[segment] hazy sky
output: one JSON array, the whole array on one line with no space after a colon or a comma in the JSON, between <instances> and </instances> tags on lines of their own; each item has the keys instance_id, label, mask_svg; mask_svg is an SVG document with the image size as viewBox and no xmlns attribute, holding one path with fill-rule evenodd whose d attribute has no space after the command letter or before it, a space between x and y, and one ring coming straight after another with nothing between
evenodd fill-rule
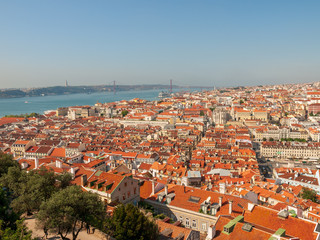
<instances>
[{"instance_id":1,"label":"hazy sky","mask_svg":"<svg viewBox=\"0 0 320 240\"><path fill-rule=\"evenodd\" d=\"M114 80L119 84L149 84L153 83L168 84L170 79L179 85L231 86L320 81L320 1L284 0L157 0L37 0L0 0L0 88L15 87L35 87L64 85L66 79L70 85L95 84L109 84Z\"/></svg>"}]
</instances>

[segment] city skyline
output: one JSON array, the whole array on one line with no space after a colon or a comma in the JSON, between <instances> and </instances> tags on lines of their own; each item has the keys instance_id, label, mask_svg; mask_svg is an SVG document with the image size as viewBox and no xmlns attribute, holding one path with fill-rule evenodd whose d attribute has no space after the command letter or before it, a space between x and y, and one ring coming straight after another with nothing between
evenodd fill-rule
<instances>
[{"instance_id":1,"label":"city skyline","mask_svg":"<svg viewBox=\"0 0 320 240\"><path fill-rule=\"evenodd\" d=\"M205 1L199 2L187 1L179 2L165 1L157 2L143 1L129 2L95 1L94 3L85 1L54 1L49 2L37 1L2 1L0 5L0 16L2 36L1 40L0 75L1 88L27 88L63 85L67 79L70 85L90 85L109 84L115 80L119 85L132 84L167 84L171 78L176 85L197 85L223 87L246 85L312 82L319 81L319 45L320 35L316 30L320 17L317 11L320 4L315 1L302 2L298 1L271 1L265 2L243 1Z\"/></svg>"}]
</instances>

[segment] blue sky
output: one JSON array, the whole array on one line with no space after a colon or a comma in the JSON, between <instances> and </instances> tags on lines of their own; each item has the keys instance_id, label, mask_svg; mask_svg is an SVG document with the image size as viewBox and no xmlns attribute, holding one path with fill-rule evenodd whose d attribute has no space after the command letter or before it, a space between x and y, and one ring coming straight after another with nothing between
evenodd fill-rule
<instances>
[{"instance_id":1,"label":"blue sky","mask_svg":"<svg viewBox=\"0 0 320 240\"><path fill-rule=\"evenodd\" d=\"M229 86L308 82L320 81L320 1L272 0L199 0L144 0L50 0L28 0L14 1L0 0L0 88L19 87L37 87L63 85L66 79L70 85L97 84L109 84L114 80L119 84L168 84L171 78L178 85Z\"/></svg>"}]
</instances>

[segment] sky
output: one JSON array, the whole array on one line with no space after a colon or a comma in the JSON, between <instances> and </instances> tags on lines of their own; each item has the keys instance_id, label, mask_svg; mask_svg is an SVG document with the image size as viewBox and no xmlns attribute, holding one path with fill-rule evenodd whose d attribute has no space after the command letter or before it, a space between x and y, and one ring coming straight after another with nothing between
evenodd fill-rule
<instances>
[{"instance_id":1,"label":"sky","mask_svg":"<svg viewBox=\"0 0 320 240\"><path fill-rule=\"evenodd\" d=\"M66 80L71 85L89 85L110 84L114 81L118 84L168 84L171 78L174 84L181 85L220 87L309 82L320 81L320 1L316 0L200 0L23 0L0 0L0 88L19 88L40 87L64 85Z\"/></svg>"}]
</instances>

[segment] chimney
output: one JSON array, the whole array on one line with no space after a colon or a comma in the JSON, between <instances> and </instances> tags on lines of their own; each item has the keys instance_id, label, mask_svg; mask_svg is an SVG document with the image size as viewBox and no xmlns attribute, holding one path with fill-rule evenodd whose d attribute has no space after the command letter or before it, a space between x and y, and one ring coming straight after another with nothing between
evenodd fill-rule
<instances>
[{"instance_id":1,"label":"chimney","mask_svg":"<svg viewBox=\"0 0 320 240\"><path fill-rule=\"evenodd\" d=\"M230 216L232 213L232 209L233 205L232 207L233 203L233 200L230 200L229 203L229 212Z\"/></svg>"},{"instance_id":2,"label":"chimney","mask_svg":"<svg viewBox=\"0 0 320 240\"><path fill-rule=\"evenodd\" d=\"M212 214L214 217L217 213L217 209L216 208L212 208Z\"/></svg>"},{"instance_id":3,"label":"chimney","mask_svg":"<svg viewBox=\"0 0 320 240\"><path fill-rule=\"evenodd\" d=\"M151 195L154 195L155 193L155 183L153 179L152 182L152 191Z\"/></svg>"},{"instance_id":4,"label":"chimney","mask_svg":"<svg viewBox=\"0 0 320 240\"><path fill-rule=\"evenodd\" d=\"M168 185L166 183L165 188L165 195L168 195Z\"/></svg>"},{"instance_id":5,"label":"chimney","mask_svg":"<svg viewBox=\"0 0 320 240\"><path fill-rule=\"evenodd\" d=\"M216 233L216 229L214 225L212 225L208 227L207 235L206 240L211 240L215 237Z\"/></svg>"},{"instance_id":6,"label":"chimney","mask_svg":"<svg viewBox=\"0 0 320 240\"><path fill-rule=\"evenodd\" d=\"M73 180L75 177L76 169L73 167L70 168L70 173L71 173Z\"/></svg>"},{"instance_id":7,"label":"chimney","mask_svg":"<svg viewBox=\"0 0 320 240\"><path fill-rule=\"evenodd\" d=\"M24 169L28 168L28 163L24 162L21 164L21 168Z\"/></svg>"},{"instance_id":8,"label":"chimney","mask_svg":"<svg viewBox=\"0 0 320 240\"><path fill-rule=\"evenodd\" d=\"M81 186L86 186L87 184L87 175L85 174L81 176Z\"/></svg>"},{"instance_id":9,"label":"chimney","mask_svg":"<svg viewBox=\"0 0 320 240\"><path fill-rule=\"evenodd\" d=\"M62 168L62 162L58 160L56 160L56 167L58 168Z\"/></svg>"},{"instance_id":10,"label":"chimney","mask_svg":"<svg viewBox=\"0 0 320 240\"><path fill-rule=\"evenodd\" d=\"M224 183L220 183L219 186L219 192L223 194L227 193L226 192L226 184Z\"/></svg>"},{"instance_id":11,"label":"chimney","mask_svg":"<svg viewBox=\"0 0 320 240\"><path fill-rule=\"evenodd\" d=\"M38 169L39 167L39 162L38 158L35 158L35 169Z\"/></svg>"},{"instance_id":12,"label":"chimney","mask_svg":"<svg viewBox=\"0 0 320 240\"><path fill-rule=\"evenodd\" d=\"M222 206L222 201L223 197L221 195L219 198L219 203L220 209Z\"/></svg>"}]
</instances>

